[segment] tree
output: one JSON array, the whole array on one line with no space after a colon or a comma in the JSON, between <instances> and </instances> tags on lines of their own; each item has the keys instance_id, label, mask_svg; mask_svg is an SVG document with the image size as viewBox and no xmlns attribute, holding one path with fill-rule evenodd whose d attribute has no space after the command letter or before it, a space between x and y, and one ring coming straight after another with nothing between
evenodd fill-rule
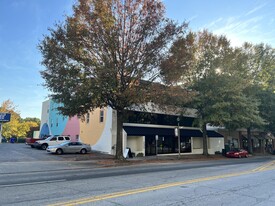
<instances>
[{"instance_id":1,"label":"tree","mask_svg":"<svg viewBox=\"0 0 275 206\"><path fill-rule=\"evenodd\" d=\"M275 95L272 89L259 89L256 94L258 99L260 99L260 106L259 104L260 115L266 120L266 124L264 125L263 125L266 132L271 132L274 136L275 132Z\"/></svg>"},{"instance_id":2,"label":"tree","mask_svg":"<svg viewBox=\"0 0 275 206\"><path fill-rule=\"evenodd\" d=\"M9 138L13 136L18 134L18 125L20 117L19 112L18 112L16 107L11 100L5 100L7 101L3 101L0 107L0 112L6 113L10 113L11 115L11 120L9 123L5 123L3 126L2 135L5 137Z\"/></svg>"},{"instance_id":3,"label":"tree","mask_svg":"<svg viewBox=\"0 0 275 206\"><path fill-rule=\"evenodd\" d=\"M3 125L3 130L2 135L7 138L16 137L25 137L32 127L37 127L40 125L36 122L40 121L40 120L36 118L26 118L26 121L23 120L20 116L20 114L17 108L11 100L7 100L3 102L2 103L0 107L0 112L9 113L11 113L11 121Z\"/></svg>"},{"instance_id":4,"label":"tree","mask_svg":"<svg viewBox=\"0 0 275 206\"><path fill-rule=\"evenodd\" d=\"M273 48L269 45L263 43L254 45L250 43L245 42L242 47L242 48L247 56L246 65L251 75L252 76L251 81L253 81L253 85L259 86L263 89L267 89L275 91L275 78L274 80L275 72L275 49Z\"/></svg>"},{"instance_id":5,"label":"tree","mask_svg":"<svg viewBox=\"0 0 275 206\"><path fill-rule=\"evenodd\" d=\"M34 122L38 124L39 126L41 122L39 118L31 117L27 117L22 120L25 122Z\"/></svg>"},{"instance_id":6,"label":"tree","mask_svg":"<svg viewBox=\"0 0 275 206\"><path fill-rule=\"evenodd\" d=\"M26 134L27 137L32 137L34 132L35 131L39 131L40 126L41 122L39 118L35 118L27 117L24 119L21 120L25 123L24 124L28 126L29 130Z\"/></svg>"},{"instance_id":7,"label":"tree","mask_svg":"<svg viewBox=\"0 0 275 206\"><path fill-rule=\"evenodd\" d=\"M236 128L241 127L251 121L259 123L263 121L259 116L258 106L258 102L243 93L244 89L249 85L247 73L243 71L244 65L242 61L245 57L240 49L231 47L229 42L225 36L218 36L206 31L195 33L190 32L186 37L179 39L171 48L169 57L162 65L170 64L169 70L174 70L178 75L170 76L171 71L167 72L167 66L162 68L165 80L173 81L181 84L184 89L190 89L195 94L191 102L187 106L197 109L198 119L203 131L203 154L208 155L207 135L206 126L208 124L219 126L226 126L229 128ZM187 57L182 57L181 53L188 54Z\"/></svg>"},{"instance_id":8,"label":"tree","mask_svg":"<svg viewBox=\"0 0 275 206\"><path fill-rule=\"evenodd\" d=\"M264 123L258 122L248 121L248 124L246 124L247 131L248 147L248 152L253 153L251 138L251 128L260 128L265 130L268 132L272 132L270 129L272 128L273 116L272 112L274 108L273 102L265 100L273 100L273 94L272 94L275 89L274 79L275 69L275 52L273 48L268 45L262 44L264 43L254 45L247 42L243 44L242 49L245 57L246 57L243 61L243 65L245 65L244 72L248 73L249 79L249 85L244 91L245 95L250 97L252 99L256 99L258 102L259 115L266 121Z\"/></svg>"},{"instance_id":9,"label":"tree","mask_svg":"<svg viewBox=\"0 0 275 206\"><path fill-rule=\"evenodd\" d=\"M163 16L165 11L163 3L157 0L80 0L73 8L73 16L67 18L64 24L57 24L55 28L50 30L50 35L45 37L39 46L43 59L42 64L47 68L40 73L45 80L45 85L52 93L52 98L56 101L65 104L58 109L65 115L73 116L77 114L82 115L98 107L104 107L108 106L117 111L117 127L116 158L123 159L122 146L122 128L125 109L134 104L138 105L152 99L150 96L150 84L140 84L142 79L146 79L149 83L155 81L158 76L158 68L160 61L167 53L167 48L171 43L175 37L181 35L187 24L178 25Z\"/></svg>"}]
</instances>

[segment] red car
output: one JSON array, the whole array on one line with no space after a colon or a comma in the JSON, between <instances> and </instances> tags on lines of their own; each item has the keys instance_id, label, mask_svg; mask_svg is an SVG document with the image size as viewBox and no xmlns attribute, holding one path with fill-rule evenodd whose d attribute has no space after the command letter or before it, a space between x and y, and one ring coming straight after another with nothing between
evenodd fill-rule
<instances>
[{"instance_id":1,"label":"red car","mask_svg":"<svg viewBox=\"0 0 275 206\"><path fill-rule=\"evenodd\" d=\"M248 155L248 152L246 150L242 149L234 149L230 150L230 151L226 153L226 157L232 157L239 158L246 157L247 159Z\"/></svg>"}]
</instances>

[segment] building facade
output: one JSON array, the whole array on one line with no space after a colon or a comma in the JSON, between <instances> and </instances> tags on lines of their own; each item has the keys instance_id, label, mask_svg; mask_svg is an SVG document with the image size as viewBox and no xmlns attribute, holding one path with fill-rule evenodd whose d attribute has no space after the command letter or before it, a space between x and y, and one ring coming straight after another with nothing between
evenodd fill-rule
<instances>
[{"instance_id":1,"label":"building facade","mask_svg":"<svg viewBox=\"0 0 275 206\"><path fill-rule=\"evenodd\" d=\"M133 155L138 156L163 155L184 154L203 154L202 135L202 131L198 128L192 127L195 116L194 110L188 109L185 115L179 115L173 110L166 110L165 112L151 105L147 105L146 110L142 111L137 108L132 108L128 111L123 123L123 149L125 150L130 148ZM42 109L40 136L51 135L69 135L74 142L79 140L92 146L92 149L109 154L115 155L116 147L116 132L117 122L116 111L109 107L105 108L99 108L86 114L83 118L79 118L76 116L70 118L62 115L58 112L57 107L62 106L50 100L43 102ZM208 150L209 154L214 154L220 152L224 149L224 139L222 135L215 131L209 129L208 134ZM175 131L179 132L176 135Z\"/></svg>"},{"instance_id":2,"label":"building facade","mask_svg":"<svg viewBox=\"0 0 275 206\"><path fill-rule=\"evenodd\" d=\"M262 153L260 154L269 153L273 153L273 152L275 148L275 137L270 133L265 132L261 130L256 129L252 129L251 132L251 144L253 152L254 153ZM241 148L247 150L248 150L248 146L247 129L243 128L242 129L230 130L224 128L220 128L219 127L218 132L224 136L225 146L225 147L229 149L236 148Z\"/></svg>"},{"instance_id":3,"label":"building facade","mask_svg":"<svg viewBox=\"0 0 275 206\"><path fill-rule=\"evenodd\" d=\"M71 117L64 116L56 109L62 104L58 104L51 100L47 100L42 103L42 109L41 120L40 133L39 137L41 137L53 135L66 135L71 137L72 141L78 141L79 137L79 132L80 124L79 120L77 116Z\"/></svg>"}]
</instances>

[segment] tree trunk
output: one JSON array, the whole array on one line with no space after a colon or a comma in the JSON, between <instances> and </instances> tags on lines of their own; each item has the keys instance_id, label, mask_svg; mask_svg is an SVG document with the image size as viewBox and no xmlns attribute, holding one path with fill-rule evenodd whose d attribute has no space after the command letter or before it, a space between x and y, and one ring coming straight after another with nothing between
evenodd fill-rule
<instances>
[{"instance_id":1,"label":"tree trunk","mask_svg":"<svg viewBox=\"0 0 275 206\"><path fill-rule=\"evenodd\" d=\"M116 148L116 159L124 160L122 159L124 159L123 154L123 111L117 111L117 131Z\"/></svg>"},{"instance_id":2,"label":"tree trunk","mask_svg":"<svg viewBox=\"0 0 275 206\"><path fill-rule=\"evenodd\" d=\"M247 130L247 135L248 147L248 151L251 155L253 152L252 144L251 137L251 127L248 127Z\"/></svg>"},{"instance_id":3,"label":"tree trunk","mask_svg":"<svg viewBox=\"0 0 275 206\"><path fill-rule=\"evenodd\" d=\"M204 123L203 126L203 155L208 156L208 143L207 138L208 140L207 136L206 123Z\"/></svg>"}]
</instances>

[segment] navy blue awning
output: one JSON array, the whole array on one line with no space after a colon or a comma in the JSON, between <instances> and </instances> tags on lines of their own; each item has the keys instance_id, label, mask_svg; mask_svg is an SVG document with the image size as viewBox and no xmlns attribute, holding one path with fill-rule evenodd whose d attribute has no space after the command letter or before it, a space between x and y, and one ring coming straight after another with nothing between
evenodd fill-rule
<instances>
[{"instance_id":1,"label":"navy blue awning","mask_svg":"<svg viewBox=\"0 0 275 206\"><path fill-rule=\"evenodd\" d=\"M180 136L183 137L201 137L203 136L201 130L197 129L180 129Z\"/></svg>"},{"instance_id":2,"label":"navy blue awning","mask_svg":"<svg viewBox=\"0 0 275 206\"><path fill-rule=\"evenodd\" d=\"M210 137L225 137L223 135L215 131L209 130L207 130L207 136Z\"/></svg>"},{"instance_id":3,"label":"navy blue awning","mask_svg":"<svg viewBox=\"0 0 275 206\"><path fill-rule=\"evenodd\" d=\"M123 127L128 136L138 136L155 135L162 135L173 136L175 135L174 130L173 128L162 128L144 127L126 126Z\"/></svg>"},{"instance_id":4,"label":"navy blue awning","mask_svg":"<svg viewBox=\"0 0 275 206\"><path fill-rule=\"evenodd\" d=\"M128 136L143 136L152 135L175 136L175 129L173 128L162 128L150 127L130 126L125 126L123 127ZM182 129L180 129L180 136L183 137L201 137L203 136L201 130L196 128L192 129L186 128ZM209 137L222 137L224 136L218 133L219 132L211 131L207 131L208 138Z\"/></svg>"}]
</instances>

